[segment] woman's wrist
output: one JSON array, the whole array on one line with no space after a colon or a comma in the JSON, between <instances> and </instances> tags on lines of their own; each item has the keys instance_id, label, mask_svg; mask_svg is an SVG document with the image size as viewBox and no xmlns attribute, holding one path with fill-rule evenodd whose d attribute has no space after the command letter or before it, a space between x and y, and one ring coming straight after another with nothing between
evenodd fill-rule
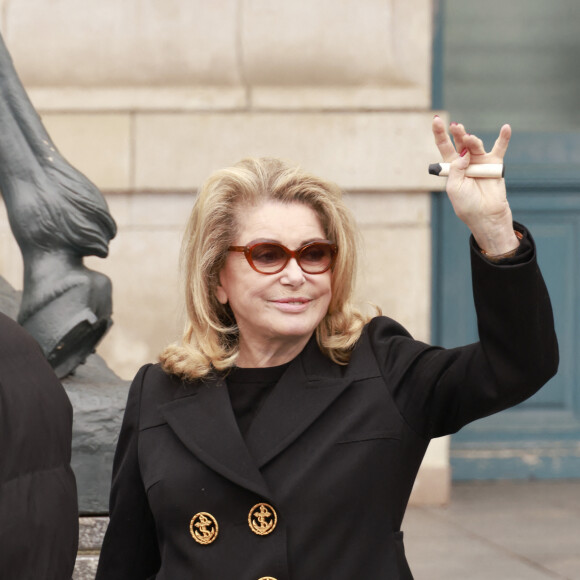
<instances>
[{"instance_id":1,"label":"woman's wrist","mask_svg":"<svg viewBox=\"0 0 580 580\"><path fill-rule=\"evenodd\" d=\"M485 250L480 247L480 251L484 256L490 260L494 261L498 261L502 259L509 258L515 256L518 250L520 244L520 240L523 238L523 234L517 230L513 230L513 233L516 239L517 244L514 248L507 251L503 253L492 254Z\"/></svg>"},{"instance_id":2,"label":"woman's wrist","mask_svg":"<svg viewBox=\"0 0 580 580\"><path fill-rule=\"evenodd\" d=\"M510 210L509 215L502 216L501 220L494 223L486 223L484 228L481 223L476 227L469 228L483 254L489 257L504 255L516 250L519 246L519 239L513 227L513 220Z\"/></svg>"}]
</instances>

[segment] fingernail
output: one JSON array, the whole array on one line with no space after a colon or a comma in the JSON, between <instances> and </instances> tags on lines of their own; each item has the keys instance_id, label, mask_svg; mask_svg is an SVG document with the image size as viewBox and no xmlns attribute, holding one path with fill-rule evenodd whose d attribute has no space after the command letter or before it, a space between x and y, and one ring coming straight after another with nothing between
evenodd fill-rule
<instances>
[{"instance_id":1,"label":"fingernail","mask_svg":"<svg viewBox=\"0 0 580 580\"><path fill-rule=\"evenodd\" d=\"M435 114L433 118L439 118L439 115L437 114Z\"/></svg>"},{"instance_id":2,"label":"fingernail","mask_svg":"<svg viewBox=\"0 0 580 580\"><path fill-rule=\"evenodd\" d=\"M469 149L465 148L461 151L460 156L460 157L464 157L465 155L468 151L468 150Z\"/></svg>"},{"instance_id":3,"label":"fingernail","mask_svg":"<svg viewBox=\"0 0 580 580\"><path fill-rule=\"evenodd\" d=\"M450 125L458 125L458 123L456 122L451 122Z\"/></svg>"}]
</instances>

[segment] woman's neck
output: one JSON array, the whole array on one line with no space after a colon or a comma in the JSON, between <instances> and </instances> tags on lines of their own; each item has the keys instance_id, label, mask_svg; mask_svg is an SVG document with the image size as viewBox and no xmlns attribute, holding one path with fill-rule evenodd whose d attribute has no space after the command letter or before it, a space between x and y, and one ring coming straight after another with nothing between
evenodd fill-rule
<instances>
[{"instance_id":1,"label":"woman's neck","mask_svg":"<svg viewBox=\"0 0 580 580\"><path fill-rule=\"evenodd\" d=\"M310 337L302 338L300 340L284 341L269 341L259 344L245 342L241 336L240 341L240 351L235 365L241 368L259 368L279 366L291 361L300 354L310 339Z\"/></svg>"}]
</instances>

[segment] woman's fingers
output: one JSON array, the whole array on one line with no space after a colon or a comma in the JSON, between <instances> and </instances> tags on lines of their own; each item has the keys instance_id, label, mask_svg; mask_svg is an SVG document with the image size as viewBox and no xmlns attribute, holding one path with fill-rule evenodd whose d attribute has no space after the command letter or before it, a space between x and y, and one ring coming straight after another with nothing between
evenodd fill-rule
<instances>
[{"instance_id":1,"label":"woman's fingers","mask_svg":"<svg viewBox=\"0 0 580 580\"><path fill-rule=\"evenodd\" d=\"M502 162L508 147L511 135L511 127L507 124L502 126L498 137L491 151L487 154L483 141L479 138L466 132L464 125L460 123L451 123L448 132L443 121L440 117L435 116L432 123L432 128L436 144L442 157L445 162L452 162L462 152L467 149L470 154L470 162L475 164L478 163L497 163Z\"/></svg>"},{"instance_id":2,"label":"woman's fingers","mask_svg":"<svg viewBox=\"0 0 580 580\"><path fill-rule=\"evenodd\" d=\"M453 141L454 141L457 153L461 153L465 148L465 139L468 135L463 124L454 122L452 122L449 127L449 131L453 137Z\"/></svg>"},{"instance_id":3,"label":"woman's fingers","mask_svg":"<svg viewBox=\"0 0 580 580\"><path fill-rule=\"evenodd\" d=\"M486 154L485 147L482 140L474 135L466 135L463 140L465 147L469 150L473 157L471 161L477 163L477 156L482 156Z\"/></svg>"},{"instance_id":4,"label":"woman's fingers","mask_svg":"<svg viewBox=\"0 0 580 580\"><path fill-rule=\"evenodd\" d=\"M511 136L511 128L509 124L505 124L501 127L499 135L494 145L490 154L503 160L508 147Z\"/></svg>"},{"instance_id":5,"label":"woman's fingers","mask_svg":"<svg viewBox=\"0 0 580 580\"><path fill-rule=\"evenodd\" d=\"M457 155L456 150L450 138L443 121L439 116L434 116L432 123L432 129L436 146L437 146L442 157L445 162L451 162Z\"/></svg>"}]
</instances>

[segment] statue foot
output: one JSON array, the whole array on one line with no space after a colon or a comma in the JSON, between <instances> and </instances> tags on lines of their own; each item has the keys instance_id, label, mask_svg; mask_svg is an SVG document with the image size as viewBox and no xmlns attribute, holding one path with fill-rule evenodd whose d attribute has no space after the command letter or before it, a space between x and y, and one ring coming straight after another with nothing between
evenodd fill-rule
<instances>
[{"instance_id":1,"label":"statue foot","mask_svg":"<svg viewBox=\"0 0 580 580\"><path fill-rule=\"evenodd\" d=\"M82 277L76 276L75 285L68 288L25 318L19 318L20 323L39 343L45 355L59 378L63 378L69 374L91 354L95 352L96 347L111 325L111 285L107 276L87 269Z\"/></svg>"}]
</instances>

